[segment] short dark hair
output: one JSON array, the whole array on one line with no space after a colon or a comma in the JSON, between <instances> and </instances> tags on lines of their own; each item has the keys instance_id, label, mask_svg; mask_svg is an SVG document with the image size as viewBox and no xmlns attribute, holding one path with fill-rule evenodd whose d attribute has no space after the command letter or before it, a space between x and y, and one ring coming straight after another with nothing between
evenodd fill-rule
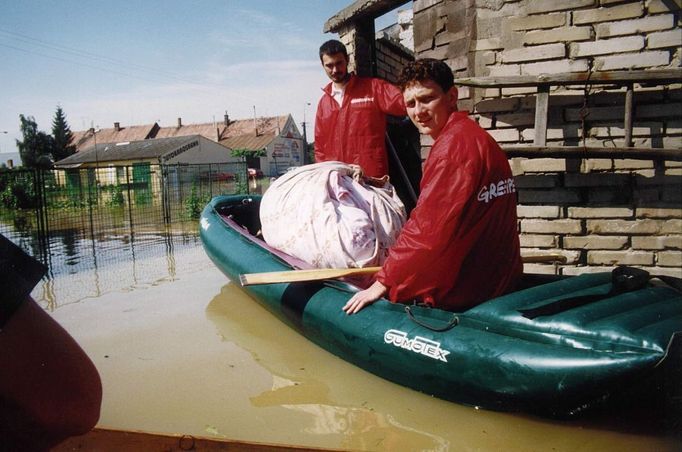
<instances>
[{"instance_id":1,"label":"short dark hair","mask_svg":"<svg viewBox=\"0 0 682 452\"><path fill-rule=\"evenodd\" d=\"M320 60L322 60L323 55L332 55L336 54L341 53L348 59L348 55L347 50L344 44L337 40L328 40L320 46L319 53Z\"/></svg>"},{"instance_id":2,"label":"short dark hair","mask_svg":"<svg viewBox=\"0 0 682 452\"><path fill-rule=\"evenodd\" d=\"M454 86L454 77L452 72L448 65L442 61L431 58L425 58L410 62L403 67L399 76L397 83L401 90L404 91L408 85L414 82L419 81L431 80L437 84L446 92Z\"/></svg>"}]
</instances>

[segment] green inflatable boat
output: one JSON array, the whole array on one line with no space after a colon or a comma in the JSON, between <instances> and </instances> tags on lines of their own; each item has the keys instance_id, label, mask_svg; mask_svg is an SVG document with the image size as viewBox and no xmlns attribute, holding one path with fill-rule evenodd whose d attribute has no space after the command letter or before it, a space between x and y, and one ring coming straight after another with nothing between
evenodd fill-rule
<instances>
[{"instance_id":1,"label":"green inflatable boat","mask_svg":"<svg viewBox=\"0 0 682 452\"><path fill-rule=\"evenodd\" d=\"M653 392L670 383L668 371L682 366L682 296L678 291L656 280L649 281L648 273L632 269L636 274L596 273L564 278L527 275L527 288L486 302L465 312L451 312L415 305L396 304L381 300L350 317L340 309L358 288L348 281L267 284L243 287L250 295L278 317L324 349L370 372L400 384L443 399L488 409L529 412L546 415L564 416L579 413L621 392L650 383ZM238 282L240 274L282 271L310 267L292 257L270 247L258 237L260 196L217 196L204 208L200 221L200 234L206 252L219 269L233 281Z\"/></svg>"}]
</instances>

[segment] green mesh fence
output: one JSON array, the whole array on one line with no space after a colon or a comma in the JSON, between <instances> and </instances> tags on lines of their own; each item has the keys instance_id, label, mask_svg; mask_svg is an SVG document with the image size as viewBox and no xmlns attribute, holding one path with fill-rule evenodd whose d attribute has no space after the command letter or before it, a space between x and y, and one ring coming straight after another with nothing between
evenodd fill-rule
<instances>
[{"instance_id":1,"label":"green mesh fence","mask_svg":"<svg viewBox=\"0 0 682 452\"><path fill-rule=\"evenodd\" d=\"M77 241L86 238L94 242L112 236L167 232L197 232L199 214L211 197L220 194L248 193L256 187L249 182L246 164L162 165L140 164L95 168L46 170L42 171L18 169L0 171L0 233L8 237L38 259L50 251L48 244L56 237Z\"/></svg>"}]
</instances>

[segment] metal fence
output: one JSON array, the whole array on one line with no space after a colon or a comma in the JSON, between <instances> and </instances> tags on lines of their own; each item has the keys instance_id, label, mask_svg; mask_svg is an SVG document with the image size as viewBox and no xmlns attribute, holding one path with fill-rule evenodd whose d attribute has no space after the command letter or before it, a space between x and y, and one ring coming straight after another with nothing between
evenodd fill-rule
<instances>
[{"instance_id":1,"label":"metal fence","mask_svg":"<svg viewBox=\"0 0 682 452\"><path fill-rule=\"evenodd\" d=\"M239 163L233 164L179 165L161 165L139 164L101 168L42 170L27 170L21 169L0 171L0 233L10 238L36 257L41 258L52 237L67 234L94 239L134 231L138 233L174 230L196 230L198 216L211 197L220 194L247 193L251 190L246 165Z\"/></svg>"}]
</instances>

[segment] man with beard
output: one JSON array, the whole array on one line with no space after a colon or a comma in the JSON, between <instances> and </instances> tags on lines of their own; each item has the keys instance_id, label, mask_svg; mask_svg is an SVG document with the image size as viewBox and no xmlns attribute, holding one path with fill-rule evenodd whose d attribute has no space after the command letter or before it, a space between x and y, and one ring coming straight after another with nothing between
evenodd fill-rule
<instances>
[{"instance_id":1,"label":"man with beard","mask_svg":"<svg viewBox=\"0 0 682 452\"><path fill-rule=\"evenodd\" d=\"M388 157L385 146L386 122L386 115L405 116L406 112L401 92L398 88L386 81L376 78L360 77L348 71L348 54L344 45L335 39L326 42L320 47L319 54L322 65L331 82L323 90L323 95L318 104L315 128L315 162L334 161L359 165L366 176L380 178L389 173Z\"/></svg>"}]
</instances>

